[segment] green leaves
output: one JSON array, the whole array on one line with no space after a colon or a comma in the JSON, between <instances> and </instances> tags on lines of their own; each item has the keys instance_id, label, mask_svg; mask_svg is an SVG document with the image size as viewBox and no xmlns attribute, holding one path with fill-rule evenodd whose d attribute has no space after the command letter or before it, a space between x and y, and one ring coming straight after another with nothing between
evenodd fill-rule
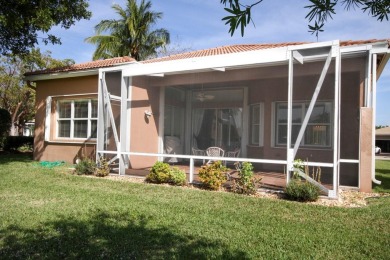
<instances>
[{"instance_id":1,"label":"green leaves","mask_svg":"<svg viewBox=\"0 0 390 260\"><path fill-rule=\"evenodd\" d=\"M364 5L366 5L361 9L365 12L366 10L371 16L376 17L378 21L383 21L384 19L389 20L390 6L390 1L388 0L376 0L371 1L364 1Z\"/></svg>"},{"instance_id":2,"label":"green leaves","mask_svg":"<svg viewBox=\"0 0 390 260\"><path fill-rule=\"evenodd\" d=\"M103 59L122 56L130 56L138 61L146 59L157 54L157 49L166 47L164 46L170 42L170 33L164 28L152 30L158 20L162 18L162 12L155 12L151 10L151 2L143 0L139 3L135 0L128 0L125 9L115 3L112 7L118 16L118 19L104 20L95 26L96 35L86 38L86 42L97 45L96 49L93 55L93 59ZM102 33L106 33L104 36Z\"/></svg>"},{"instance_id":3,"label":"green leaves","mask_svg":"<svg viewBox=\"0 0 390 260\"><path fill-rule=\"evenodd\" d=\"M77 21L84 19L89 19L91 16L91 12L87 10L88 6L87 0L64 0L60 1L56 0L24 1L16 1L0 0L0 54L10 53L17 54L23 54L28 53L30 49L38 43L38 32L46 33L54 26L60 26L66 29L70 28ZM48 35L42 39L42 43L49 44L47 43L57 44L61 43L60 39L54 35Z\"/></svg>"},{"instance_id":4,"label":"green leaves","mask_svg":"<svg viewBox=\"0 0 390 260\"><path fill-rule=\"evenodd\" d=\"M328 19L333 19L333 17L336 13L336 8L338 4L345 7L348 12L351 9L359 8L364 12L368 12L373 17L377 18L378 21L389 20L390 8L390 0L332 0L309 0L310 4L305 6L309 11L305 18L310 22L314 21L314 24L308 24L309 32L316 35L317 39L319 33L324 31L324 26ZM221 0L220 3L226 6L228 6L223 9L230 14L222 19L229 28L229 32L232 37L239 26L241 31L241 36L244 36L245 27L252 21L251 14L252 7L262 2L262 0L258 1L253 0L251 5L245 5L240 3L243 1L237 0Z\"/></svg>"},{"instance_id":5,"label":"green leaves","mask_svg":"<svg viewBox=\"0 0 390 260\"><path fill-rule=\"evenodd\" d=\"M251 5L244 5L240 4L239 0L229 0L229 7L231 8L225 8L223 9L232 15L230 15L223 18L222 17L222 21L226 21L225 24L229 24L230 30L229 28L229 33L233 36L236 30L240 25L241 31L241 36L244 36L245 28L250 22L251 21L253 22L251 18L251 11L252 7L262 2L262 0L259 1ZM227 1L228 0L221 0L222 4L226 5Z\"/></svg>"}]
</instances>

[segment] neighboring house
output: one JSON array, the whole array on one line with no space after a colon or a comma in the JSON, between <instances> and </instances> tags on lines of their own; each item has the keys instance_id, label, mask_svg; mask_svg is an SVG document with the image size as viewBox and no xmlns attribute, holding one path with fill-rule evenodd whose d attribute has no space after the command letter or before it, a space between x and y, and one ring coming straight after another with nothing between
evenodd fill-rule
<instances>
[{"instance_id":1,"label":"neighboring house","mask_svg":"<svg viewBox=\"0 0 390 260\"><path fill-rule=\"evenodd\" d=\"M389 153L390 151L390 127L383 127L385 128L376 129L375 132L375 143L381 150L381 152L385 153Z\"/></svg>"},{"instance_id":2,"label":"neighboring house","mask_svg":"<svg viewBox=\"0 0 390 260\"><path fill-rule=\"evenodd\" d=\"M34 134L34 130L35 124L34 120L30 121L29 121L24 124L23 129L23 136L33 136Z\"/></svg>"},{"instance_id":3,"label":"neighboring house","mask_svg":"<svg viewBox=\"0 0 390 260\"><path fill-rule=\"evenodd\" d=\"M354 187L362 191L371 191L372 181L375 181L374 159L376 83L389 58L389 40L366 40L362 41L339 41L311 43L249 44L228 46L186 53L139 62L127 57L102 60L74 65L67 68L34 72L26 75L26 79L37 83L34 156L35 160L65 160L72 163L82 154L86 155L96 153L107 156L119 164L119 173L124 174L126 169L140 170L149 168L157 160L176 158L181 163L189 166L189 182L194 178L194 158L198 163L203 157L192 152L214 146L220 147L227 151L240 151L239 157L225 160L251 161L258 172L277 173L284 182L289 182L295 159L299 158L306 161L311 167L321 167L321 186L330 197L337 197L339 186Z\"/></svg>"}]
</instances>

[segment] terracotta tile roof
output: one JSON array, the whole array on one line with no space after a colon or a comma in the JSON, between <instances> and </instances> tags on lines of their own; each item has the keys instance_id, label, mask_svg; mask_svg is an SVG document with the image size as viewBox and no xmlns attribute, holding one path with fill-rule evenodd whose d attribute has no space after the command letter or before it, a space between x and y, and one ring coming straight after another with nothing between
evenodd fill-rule
<instances>
[{"instance_id":1,"label":"terracotta tile roof","mask_svg":"<svg viewBox=\"0 0 390 260\"><path fill-rule=\"evenodd\" d=\"M168 61L194 58L210 56L218 55L235 53L258 50L267 49L277 48L295 45L305 44L307 42L285 42L287 43L265 44L242 44L226 46L212 48L210 49L200 50L179 54L164 57L148 60L142 61L142 63L151 63Z\"/></svg>"},{"instance_id":2,"label":"terracotta tile roof","mask_svg":"<svg viewBox=\"0 0 390 260\"><path fill-rule=\"evenodd\" d=\"M77 71L94 69L110 67L130 62L135 62L136 60L130 57L126 56L122 57L118 57L109 59L92 61L83 63L75 64L70 66L44 70L32 72L29 72L25 74L26 76L31 75L44 74L55 73L64 72Z\"/></svg>"},{"instance_id":3,"label":"terracotta tile roof","mask_svg":"<svg viewBox=\"0 0 390 260\"><path fill-rule=\"evenodd\" d=\"M283 42L285 43L262 44L241 44L219 47L208 49L189 52L153 59L143 61L141 62L147 64L150 63L154 63L167 61L187 59L210 56L251 51L284 47L289 46L305 44L310 42ZM24 75L34 75L74 71L94 69L114 66L129 62L135 61L133 58L127 56L109 59L93 61L74 65L68 67L46 70L27 73ZM383 40L372 39L368 40L357 40L341 41L340 46L347 46L369 44L386 41L390 44L390 40Z\"/></svg>"},{"instance_id":4,"label":"terracotta tile roof","mask_svg":"<svg viewBox=\"0 0 390 260\"><path fill-rule=\"evenodd\" d=\"M152 63L168 61L185 59L218 55L224 54L235 53L250 51L277 48L289 46L305 44L311 42L284 42L286 43L263 44L245 44L226 46L218 47L209 49L190 52L168 56L149 60L143 61L141 63ZM390 40L382 40L372 39L370 40L358 40L340 41L340 46L347 46L367 44L378 42L388 41L390 46Z\"/></svg>"}]
</instances>

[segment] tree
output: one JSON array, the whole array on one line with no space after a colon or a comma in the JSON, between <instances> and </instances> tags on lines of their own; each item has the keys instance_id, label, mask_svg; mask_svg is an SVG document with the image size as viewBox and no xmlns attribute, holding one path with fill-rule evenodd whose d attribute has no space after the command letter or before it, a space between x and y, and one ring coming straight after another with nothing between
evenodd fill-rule
<instances>
[{"instance_id":1,"label":"tree","mask_svg":"<svg viewBox=\"0 0 390 260\"><path fill-rule=\"evenodd\" d=\"M10 135L17 135L22 133L23 127L27 121L32 120L35 114L35 87L28 83L23 80L24 73L29 71L38 70L67 66L74 64L74 61L67 59L62 61L60 60L53 59L50 52L41 53L39 49L32 49L29 54L21 56L15 55L4 55L0 56L0 108L6 109L11 114L11 124Z\"/></svg>"},{"instance_id":2,"label":"tree","mask_svg":"<svg viewBox=\"0 0 390 260\"><path fill-rule=\"evenodd\" d=\"M87 10L88 4L86 0L39 0L35 1L23 0L14 1L4 0L0 0L0 54L25 54L38 43L38 32L46 34L54 26L60 26L63 28L68 29L78 21L82 19L89 19L92 13ZM45 43L61 44L60 38L48 33L47 36L40 39Z\"/></svg>"},{"instance_id":3,"label":"tree","mask_svg":"<svg viewBox=\"0 0 390 260\"><path fill-rule=\"evenodd\" d=\"M327 22L328 18L333 19L332 15L336 14L335 9L337 5L345 6L346 11L355 8L359 8L364 12L368 12L373 17L377 18L378 21L389 20L390 8L390 0L322 0L309 0L310 4L304 7L309 9L309 11L305 18L308 18L309 22L314 22L314 24L308 25L310 32L318 37L319 32L323 31L324 24ZM260 4L264 0L253 0L251 5L242 4L240 0L220 0L221 3L228 7L224 9L230 14L222 19L227 22L224 24L229 24L229 32L232 36L236 29L240 27L242 36L244 35L245 27L252 21L251 16L251 11L253 7Z\"/></svg>"},{"instance_id":4,"label":"tree","mask_svg":"<svg viewBox=\"0 0 390 260\"><path fill-rule=\"evenodd\" d=\"M157 52L155 56L150 56L150 58L154 58L165 57L179 54L193 51L194 50L191 46L187 46L183 45L183 44L179 37L175 37L175 40L170 42L165 48L160 48Z\"/></svg>"},{"instance_id":5,"label":"tree","mask_svg":"<svg viewBox=\"0 0 390 260\"><path fill-rule=\"evenodd\" d=\"M151 11L152 3L149 1L142 0L138 6L136 0L127 0L126 10L115 3L112 7L120 17L120 19L104 20L95 26L96 35L85 39L86 42L98 45L93 55L93 59L103 59L122 56L130 56L137 60L144 60L157 54L157 49L165 47L170 41L170 33L165 29L160 29L152 30L152 28L162 16L162 12L155 12ZM110 35L100 35L106 31Z\"/></svg>"}]
</instances>

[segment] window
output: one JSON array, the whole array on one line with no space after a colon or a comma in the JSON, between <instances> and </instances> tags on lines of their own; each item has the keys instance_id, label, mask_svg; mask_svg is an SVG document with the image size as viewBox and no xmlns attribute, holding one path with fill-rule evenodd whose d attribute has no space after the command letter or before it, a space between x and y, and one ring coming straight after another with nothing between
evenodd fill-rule
<instances>
[{"instance_id":1,"label":"window","mask_svg":"<svg viewBox=\"0 0 390 260\"><path fill-rule=\"evenodd\" d=\"M251 139L251 144L254 145L262 146L262 140L263 130L262 132L263 118L262 114L263 108L262 110L263 105L261 104L255 104L250 106L251 116L251 127L250 131L251 135L250 141Z\"/></svg>"},{"instance_id":2,"label":"window","mask_svg":"<svg viewBox=\"0 0 390 260\"><path fill-rule=\"evenodd\" d=\"M332 113L332 102L317 102L313 109L312 113L306 128L303 139L301 144L304 146L325 147L330 147L332 140L332 119L331 121ZM287 109L288 111L287 103L276 103L276 128L275 141L276 145L286 145L287 141ZM292 144L295 144L298 135L304 118L309 106L309 103L293 103L292 110Z\"/></svg>"},{"instance_id":3,"label":"window","mask_svg":"<svg viewBox=\"0 0 390 260\"><path fill-rule=\"evenodd\" d=\"M184 126L184 109L179 107L168 105L165 106L164 128L164 135L167 136L172 136L181 137L183 128Z\"/></svg>"},{"instance_id":4,"label":"window","mask_svg":"<svg viewBox=\"0 0 390 260\"><path fill-rule=\"evenodd\" d=\"M57 110L57 137L62 138L96 138L97 132L97 100L91 99L81 100L62 100L58 101Z\"/></svg>"}]
</instances>

